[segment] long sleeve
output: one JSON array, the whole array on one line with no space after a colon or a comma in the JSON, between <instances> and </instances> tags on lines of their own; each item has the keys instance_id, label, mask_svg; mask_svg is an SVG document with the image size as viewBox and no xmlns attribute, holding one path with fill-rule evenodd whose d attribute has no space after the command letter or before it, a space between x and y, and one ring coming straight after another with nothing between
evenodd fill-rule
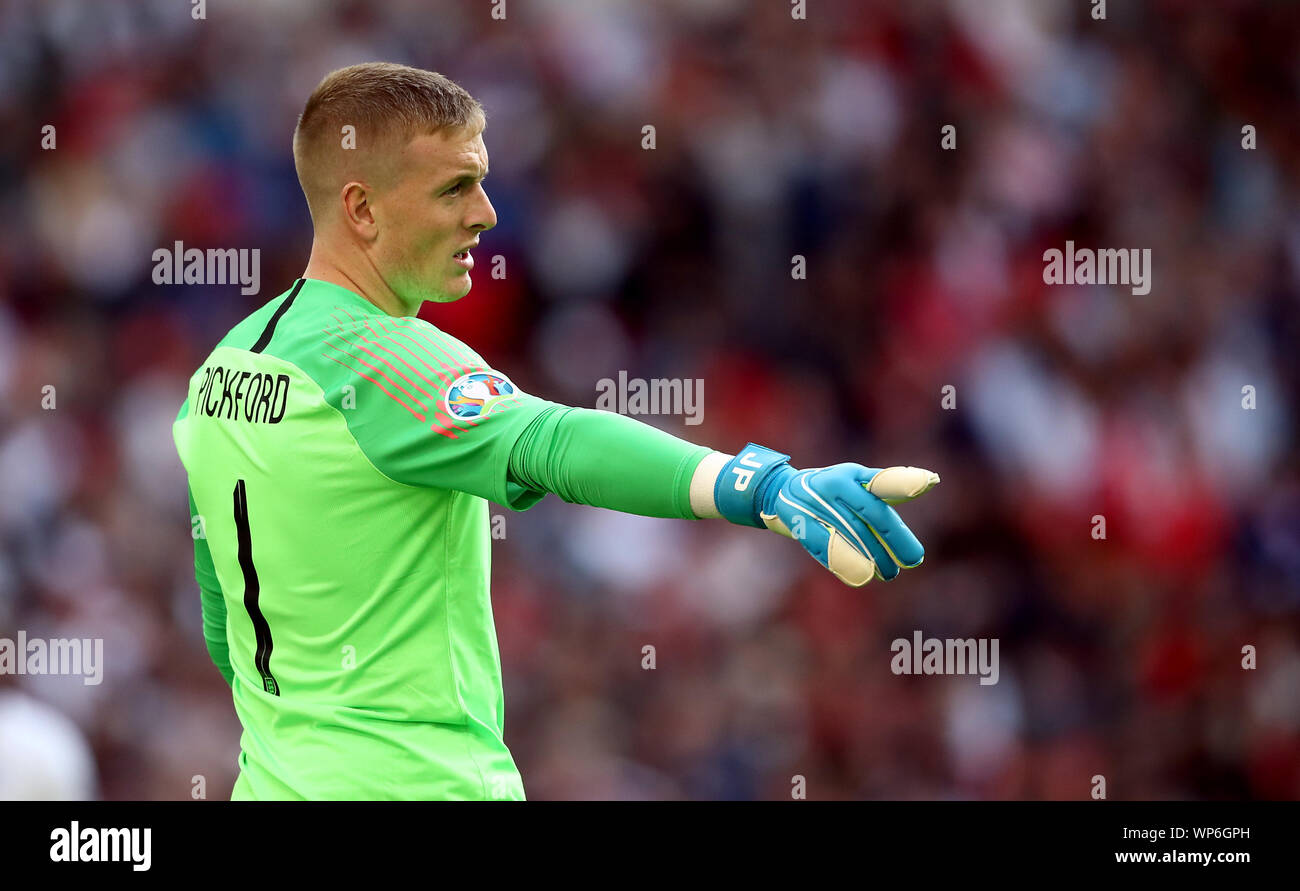
<instances>
[{"instance_id":1,"label":"long sleeve","mask_svg":"<svg viewBox=\"0 0 1300 891\"><path fill-rule=\"evenodd\" d=\"M224 598L201 522L195 525L195 519L199 514L191 490L189 496L192 535L195 547L195 573L200 593L204 637L209 655L228 685L232 683L233 671L230 663L228 642L226 632L226 608Z\"/></svg>"},{"instance_id":2,"label":"long sleeve","mask_svg":"<svg viewBox=\"0 0 1300 891\"><path fill-rule=\"evenodd\" d=\"M536 416L516 441L510 455L509 469L511 480L528 489L555 494L565 501L653 517L695 519L690 500L690 483L696 467L713 449L683 440L647 424L625 416L591 409L555 406Z\"/></svg>"}]
</instances>

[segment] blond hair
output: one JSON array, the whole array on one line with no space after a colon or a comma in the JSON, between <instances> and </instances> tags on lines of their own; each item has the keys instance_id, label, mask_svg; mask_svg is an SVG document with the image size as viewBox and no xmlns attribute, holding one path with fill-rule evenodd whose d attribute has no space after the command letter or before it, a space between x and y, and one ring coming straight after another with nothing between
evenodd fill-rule
<instances>
[{"instance_id":1,"label":"blond hair","mask_svg":"<svg viewBox=\"0 0 1300 891\"><path fill-rule=\"evenodd\" d=\"M465 89L439 73L393 63L372 62L341 68L326 74L308 99L293 133L294 164L314 221L344 182L362 179L367 160L380 158L385 150L400 148L417 135L462 128L478 134L487 126L483 107ZM344 126L354 127L356 149L344 149Z\"/></svg>"}]
</instances>

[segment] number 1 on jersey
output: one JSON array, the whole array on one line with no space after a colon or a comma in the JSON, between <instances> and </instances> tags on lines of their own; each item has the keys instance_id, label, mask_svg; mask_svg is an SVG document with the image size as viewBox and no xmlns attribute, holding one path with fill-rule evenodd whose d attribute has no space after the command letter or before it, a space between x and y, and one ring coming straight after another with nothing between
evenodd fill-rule
<instances>
[{"instance_id":1,"label":"number 1 on jersey","mask_svg":"<svg viewBox=\"0 0 1300 891\"><path fill-rule=\"evenodd\" d=\"M273 642L269 626L259 606L260 586L253 559L246 486L245 480L239 479L236 484L233 495L234 515L238 539L238 561L244 577L244 604L254 628L256 640L255 665L262 679L263 687L266 692L278 696L279 692L278 683L271 672L269 663L273 647Z\"/></svg>"}]
</instances>

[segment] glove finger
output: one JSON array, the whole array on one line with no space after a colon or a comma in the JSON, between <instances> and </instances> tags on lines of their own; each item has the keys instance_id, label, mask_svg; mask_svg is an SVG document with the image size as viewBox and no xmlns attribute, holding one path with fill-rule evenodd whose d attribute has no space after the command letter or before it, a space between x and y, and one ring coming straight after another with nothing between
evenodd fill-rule
<instances>
[{"instance_id":1,"label":"glove finger","mask_svg":"<svg viewBox=\"0 0 1300 891\"><path fill-rule=\"evenodd\" d=\"M853 587L860 587L866 584L879 574L877 563L872 559L864 555L838 532L831 532L829 536L827 569L844 583Z\"/></svg>"},{"instance_id":2,"label":"glove finger","mask_svg":"<svg viewBox=\"0 0 1300 891\"><path fill-rule=\"evenodd\" d=\"M870 557L883 580L891 580L898 575L900 567L888 549L863 518L855 512L853 504L844 495L855 490L862 502L873 502L883 509L893 510L863 489L857 473L865 468L842 465L840 467L811 472L796 478L796 495L807 500L819 516L833 527L848 546L852 547L861 555ZM786 500L782 492L778 497L781 502Z\"/></svg>"},{"instance_id":3,"label":"glove finger","mask_svg":"<svg viewBox=\"0 0 1300 891\"><path fill-rule=\"evenodd\" d=\"M824 567L829 569L829 546L830 532L813 514L801 506L785 503L778 503L776 515L761 514L761 517L768 529L794 539Z\"/></svg>"},{"instance_id":4,"label":"glove finger","mask_svg":"<svg viewBox=\"0 0 1300 891\"><path fill-rule=\"evenodd\" d=\"M862 587L876 577L882 577L877 562L871 557L864 554L843 535L815 519L808 519L804 529L815 527L817 531L806 534L803 538L794 536L816 560L842 582L853 587ZM882 557L888 561L888 556L882 553ZM895 567L894 575L899 571Z\"/></svg>"},{"instance_id":5,"label":"glove finger","mask_svg":"<svg viewBox=\"0 0 1300 891\"><path fill-rule=\"evenodd\" d=\"M786 525L784 521L779 515L773 514L760 514L761 519L769 530L777 533L788 538L797 538Z\"/></svg>"},{"instance_id":6,"label":"glove finger","mask_svg":"<svg viewBox=\"0 0 1300 891\"><path fill-rule=\"evenodd\" d=\"M850 523L854 531L862 540L878 573L883 580L889 581L897 577L901 570L897 562L873 533L869 526L854 514L850 513ZM857 549L855 544L836 533L847 546L852 546Z\"/></svg>"},{"instance_id":7,"label":"glove finger","mask_svg":"<svg viewBox=\"0 0 1300 891\"><path fill-rule=\"evenodd\" d=\"M891 466L874 472L865 486L868 491L892 506L909 501L927 492L940 482L939 475L933 471L911 466ZM875 469L867 467L868 472Z\"/></svg>"},{"instance_id":8,"label":"glove finger","mask_svg":"<svg viewBox=\"0 0 1300 891\"><path fill-rule=\"evenodd\" d=\"M835 497L866 523L872 536L887 552L893 563L903 568L911 568L920 564L924 557L924 549L919 541L891 506L867 490L861 483L861 477L851 484L846 477L838 475L827 482ZM871 469L862 468L869 474Z\"/></svg>"},{"instance_id":9,"label":"glove finger","mask_svg":"<svg viewBox=\"0 0 1300 891\"><path fill-rule=\"evenodd\" d=\"M865 519L876 538L897 564L903 568L912 568L922 563L924 558L924 549L920 542L891 506L873 496L865 505L859 515Z\"/></svg>"},{"instance_id":10,"label":"glove finger","mask_svg":"<svg viewBox=\"0 0 1300 891\"><path fill-rule=\"evenodd\" d=\"M804 506L785 501L779 501L775 515L762 514L762 520L768 529L794 539L825 568L844 583L853 587L861 587L880 574L876 561L851 544L847 538L820 520ZM863 527L859 535L871 538L864 525L854 517L851 519ZM882 550L878 556L888 561L888 555Z\"/></svg>"}]
</instances>

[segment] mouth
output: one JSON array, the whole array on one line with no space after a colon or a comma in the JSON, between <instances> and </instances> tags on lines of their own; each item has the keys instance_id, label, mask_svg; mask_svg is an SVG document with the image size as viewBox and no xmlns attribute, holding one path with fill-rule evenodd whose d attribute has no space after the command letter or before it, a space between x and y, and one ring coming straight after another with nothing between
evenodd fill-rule
<instances>
[{"instance_id":1,"label":"mouth","mask_svg":"<svg viewBox=\"0 0 1300 891\"><path fill-rule=\"evenodd\" d=\"M459 265L467 269L473 269L473 259L468 249L454 253L452 256L453 260Z\"/></svg>"}]
</instances>

